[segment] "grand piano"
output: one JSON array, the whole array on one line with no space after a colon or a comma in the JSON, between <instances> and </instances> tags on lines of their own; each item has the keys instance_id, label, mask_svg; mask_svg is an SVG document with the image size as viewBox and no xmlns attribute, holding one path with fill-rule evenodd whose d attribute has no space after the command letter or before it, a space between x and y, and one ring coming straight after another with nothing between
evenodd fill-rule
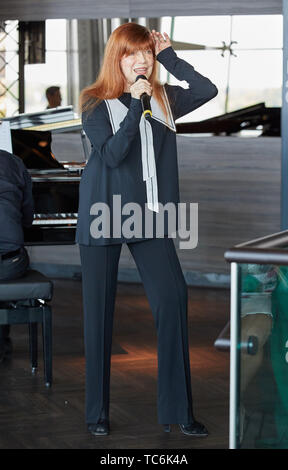
<instances>
[{"instance_id":1,"label":"grand piano","mask_svg":"<svg viewBox=\"0 0 288 470\"><path fill-rule=\"evenodd\" d=\"M266 107L264 101L251 106L243 108L198 122L194 122L180 123L176 124L177 133L183 134L204 133L210 133L214 135L219 135L223 134L227 135L236 134L241 131L246 130L251 130L260 129L261 131L260 136L281 136L281 107Z\"/></svg>"},{"instance_id":2,"label":"grand piano","mask_svg":"<svg viewBox=\"0 0 288 470\"><path fill-rule=\"evenodd\" d=\"M40 113L23 114L12 118L6 118L10 123L13 153L22 158L32 177L35 214L32 228L25 231L25 245L74 244L78 206L78 191L82 172L89 157L89 146L81 125L81 120L75 118L72 107L57 108ZM180 123L176 125L177 133L182 134L208 133L215 135L236 133L244 129L258 129L260 125L262 129L262 136L281 136L281 108L267 108L263 102L258 104L198 122ZM82 143L84 159L83 163L59 162L53 154L51 147L53 135L65 132L77 132Z\"/></svg>"},{"instance_id":3,"label":"grand piano","mask_svg":"<svg viewBox=\"0 0 288 470\"><path fill-rule=\"evenodd\" d=\"M82 129L81 120L75 118L72 107L66 107L56 108L40 113L21 114L12 118L6 118L10 124L13 153L22 159L31 176L33 184L33 194L35 210L34 219L32 227L24 230L24 237L25 245L43 245L70 244L74 243L77 220L79 186L81 175L88 157L88 147ZM52 139L55 133L71 132L78 133L83 145L83 153L85 158L83 163L73 162L60 162L52 153Z\"/></svg>"}]
</instances>

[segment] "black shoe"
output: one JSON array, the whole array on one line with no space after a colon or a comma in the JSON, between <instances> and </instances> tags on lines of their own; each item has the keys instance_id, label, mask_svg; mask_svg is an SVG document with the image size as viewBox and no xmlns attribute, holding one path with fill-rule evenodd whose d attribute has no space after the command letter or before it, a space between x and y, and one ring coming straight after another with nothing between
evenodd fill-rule
<instances>
[{"instance_id":1,"label":"black shoe","mask_svg":"<svg viewBox=\"0 0 288 470\"><path fill-rule=\"evenodd\" d=\"M180 429L184 434L193 436L198 437L205 437L209 434L205 426L197 421L193 421L192 423L186 424L179 424Z\"/></svg>"},{"instance_id":2,"label":"black shoe","mask_svg":"<svg viewBox=\"0 0 288 470\"><path fill-rule=\"evenodd\" d=\"M179 424L180 429L183 433L187 435L191 435L197 437L203 437L208 436L208 432L204 425L196 421L191 422L193 423L185 424ZM169 424L163 424L163 428L164 432L170 432L171 430L171 425Z\"/></svg>"},{"instance_id":3,"label":"black shoe","mask_svg":"<svg viewBox=\"0 0 288 470\"><path fill-rule=\"evenodd\" d=\"M99 436L102 435L108 435L110 431L109 426L109 420L105 419L100 419L99 422L94 424L94 423L88 425L88 430L91 434Z\"/></svg>"},{"instance_id":4,"label":"black shoe","mask_svg":"<svg viewBox=\"0 0 288 470\"><path fill-rule=\"evenodd\" d=\"M171 427L170 424L163 424L164 432L170 432L171 431Z\"/></svg>"}]
</instances>

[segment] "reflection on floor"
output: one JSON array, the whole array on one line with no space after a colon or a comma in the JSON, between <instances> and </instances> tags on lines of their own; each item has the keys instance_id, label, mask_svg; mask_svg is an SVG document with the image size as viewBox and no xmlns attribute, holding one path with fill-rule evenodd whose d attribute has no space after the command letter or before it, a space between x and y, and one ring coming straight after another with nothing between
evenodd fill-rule
<instances>
[{"instance_id":1,"label":"reflection on floor","mask_svg":"<svg viewBox=\"0 0 288 470\"><path fill-rule=\"evenodd\" d=\"M85 368L83 338L81 282L69 280L54 280L55 290L52 304L53 314L54 385L49 391L44 386L41 348L42 342L39 337L39 369L36 376L31 376L28 354L28 338L26 326L16 325L12 331L14 353L11 361L0 364L0 448L63 449L67 448L116 449L155 449L228 448L229 378L229 354L216 351L213 344L229 317L229 291L225 289L189 288L189 329L191 370L195 417L206 425L211 435L207 438L198 439L183 435L176 425L172 425L172 433L164 433L157 421L157 338L152 314L142 284L118 284L114 324L111 376L110 414L111 432L109 436L93 437L87 432L84 417L85 383Z\"/></svg>"}]
</instances>

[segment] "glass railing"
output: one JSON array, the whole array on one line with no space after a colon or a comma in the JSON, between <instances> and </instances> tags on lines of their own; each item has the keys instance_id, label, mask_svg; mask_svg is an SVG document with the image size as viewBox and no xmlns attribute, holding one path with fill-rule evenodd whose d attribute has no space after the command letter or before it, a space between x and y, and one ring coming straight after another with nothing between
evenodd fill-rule
<instances>
[{"instance_id":1,"label":"glass railing","mask_svg":"<svg viewBox=\"0 0 288 470\"><path fill-rule=\"evenodd\" d=\"M224 349L230 347L230 425L229 448L234 449L288 449L288 249L288 230L236 246L225 253L225 259L231 263L231 297L230 338L224 335L219 339Z\"/></svg>"}]
</instances>

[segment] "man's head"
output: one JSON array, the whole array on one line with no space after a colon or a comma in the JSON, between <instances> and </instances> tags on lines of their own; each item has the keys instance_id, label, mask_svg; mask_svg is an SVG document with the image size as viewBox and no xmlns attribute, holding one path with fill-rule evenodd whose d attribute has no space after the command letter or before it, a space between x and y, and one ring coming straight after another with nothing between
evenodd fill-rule
<instances>
[{"instance_id":1,"label":"man's head","mask_svg":"<svg viewBox=\"0 0 288 470\"><path fill-rule=\"evenodd\" d=\"M46 96L48 103L48 108L54 108L61 105L62 99L60 88L59 86L52 86L46 89Z\"/></svg>"}]
</instances>

